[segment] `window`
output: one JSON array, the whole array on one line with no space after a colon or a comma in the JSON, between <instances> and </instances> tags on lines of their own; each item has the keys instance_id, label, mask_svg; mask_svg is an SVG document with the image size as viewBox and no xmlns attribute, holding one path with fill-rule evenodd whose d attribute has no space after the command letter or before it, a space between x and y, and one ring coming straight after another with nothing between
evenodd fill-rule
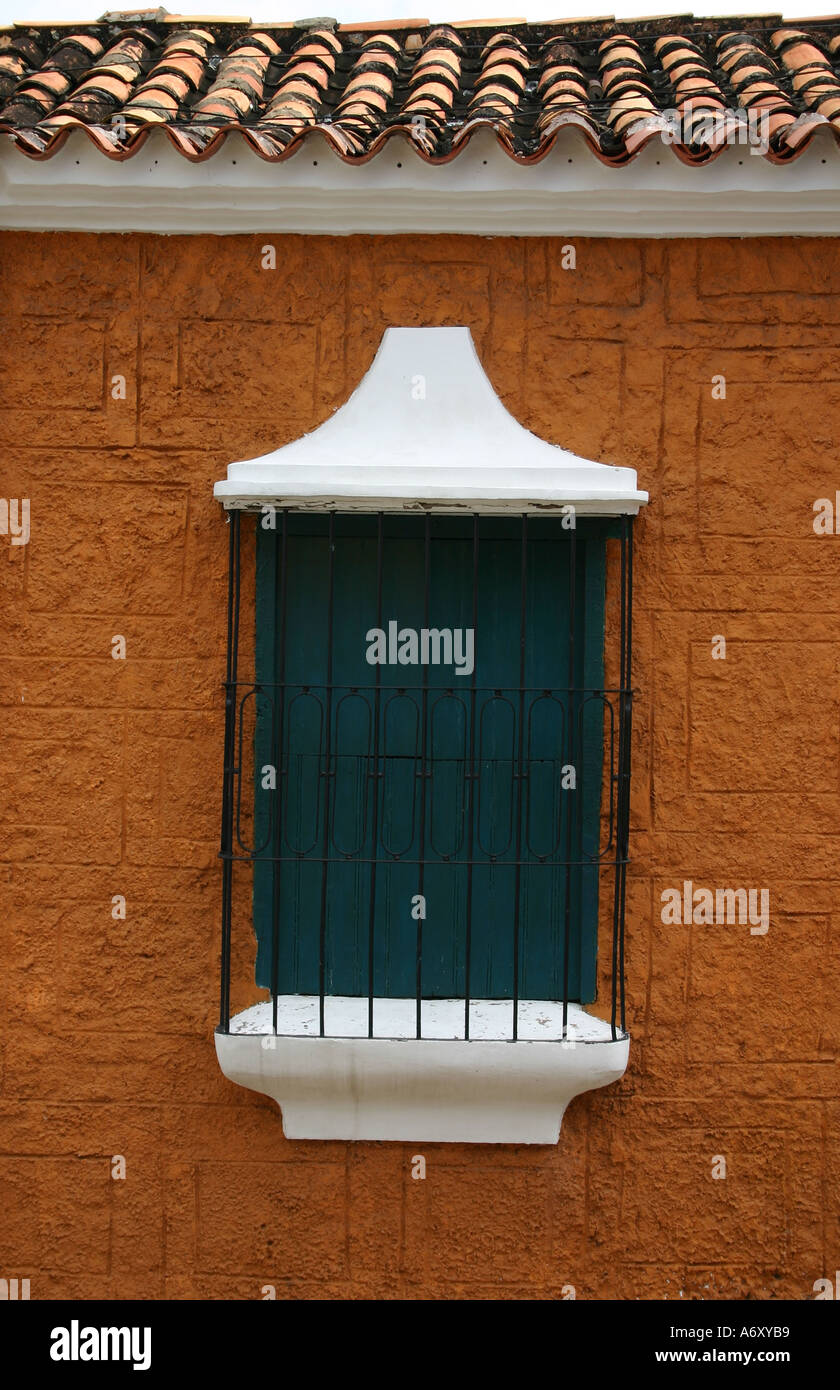
<instances>
[{"instance_id":1,"label":"window","mask_svg":"<svg viewBox=\"0 0 840 1390\"><path fill-rule=\"evenodd\" d=\"M591 1000L595 999L603 729L614 722L603 675L605 536L615 525L598 519L488 518L290 514L257 531L257 746L254 911L258 944L256 981L276 994L420 998Z\"/></svg>"},{"instance_id":2,"label":"window","mask_svg":"<svg viewBox=\"0 0 840 1390\"><path fill-rule=\"evenodd\" d=\"M631 685L632 517L645 500L631 471L590 463L533 437L505 412L481 368L466 329L389 330L372 369L349 402L319 430L263 459L232 465L216 492L231 512L225 767L222 825L222 980L217 1052L226 1075L279 1101L288 1137L555 1142L566 1103L576 1094L620 1077L626 1065L623 923L628 840ZM598 991L599 952L610 962L610 999ZM250 987L243 978L249 938L256 946ZM254 513L253 544L243 542L243 514Z\"/></svg>"}]
</instances>

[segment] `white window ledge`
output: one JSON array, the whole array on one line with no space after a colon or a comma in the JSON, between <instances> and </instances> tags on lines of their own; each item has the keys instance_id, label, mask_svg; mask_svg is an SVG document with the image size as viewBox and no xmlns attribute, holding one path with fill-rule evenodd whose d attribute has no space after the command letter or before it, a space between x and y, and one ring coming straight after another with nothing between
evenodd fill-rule
<instances>
[{"instance_id":1,"label":"white window ledge","mask_svg":"<svg viewBox=\"0 0 840 1390\"><path fill-rule=\"evenodd\" d=\"M570 125L559 131L556 145L536 166L523 165L506 155L492 131L480 129L456 158L439 166L426 163L400 139L392 139L372 160L360 166L345 163L322 141L309 140L294 156L277 164L262 160L235 132L207 162L192 163L175 150L163 132L153 132L141 150L121 162L106 158L81 130L73 131L64 147L46 160L29 159L14 148L13 136L0 137L0 226L7 228L126 232L240 234L463 234L519 236L671 237L801 235L836 235L840 229L840 152L827 121L798 158L782 165L770 163L755 146L731 145L709 164L691 168L668 146L655 139L624 167L607 167L590 152L580 131Z\"/></svg>"},{"instance_id":2,"label":"white window ledge","mask_svg":"<svg viewBox=\"0 0 840 1390\"><path fill-rule=\"evenodd\" d=\"M271 1002L258 1004L231 1019L230 1033L216 1032L216 1051L222 1071L230 1080L271 1097L280 1106L286 1138L436 1142L556 1144L566 1106L576 1096L619 1080L627 1067L629 1040L625 1034L613 1040L610 1025L570 1002L564 1040L561 1004L553 1001L521 1001L517 1042L511 1042L512 1005L509 1001L473 1000L470 1006L470 1039L464 1040L464 1000L423 1001L420 1039L416 1038L416 1007L414 999L374 999L374 1037L367 1037L367 998L328 997L325 1002L325 1036L319 1036L319 998L293 995L278 998L278 1033L274 1034Z\"/></svg>"}]
</instances>

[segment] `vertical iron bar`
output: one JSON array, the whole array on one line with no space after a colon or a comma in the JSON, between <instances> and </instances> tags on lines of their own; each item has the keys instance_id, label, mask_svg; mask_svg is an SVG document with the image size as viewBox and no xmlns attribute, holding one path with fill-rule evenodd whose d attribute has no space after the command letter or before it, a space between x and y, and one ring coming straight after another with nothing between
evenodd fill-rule
<instances>
[{"instance_id":1,"label":"vertical iron bar","mask_svg":"<svg viewBox=\"0 0 840 1390\"><path fill-rule=\"evenodd\" d=\"M587 628L586 555L585 550L582 559L581 613L575 615L574 642L580 665L580 687L576 671L572 682L575 713L575 726L573 732L573 748L575 759L575 784L573 796L574 823L572 838L573 856L579 867L572 876L571 885L577 896L576 911L576 935L578 943L578 965L579 977L583 969L583 912L587 882L586 877L587 871L597 873L597 866L590 870L584 852L583 798L587 775L591 775L592 769L584 763L587 755L584 734L584 724L587 700L586 677ZM597 910L597 883L594 895L596 906L594 928L596 939L596 962L598 925ZM575 593L577 593L577 559L575 565ZM597 803L600 826L600 788ZM568 988L564 991L568 1004ZM603 747L603 732L599 744ZM570 921L572 905L570 900Z\"/></svg>"},{"instance_id":2,"label":"vertical iron bar","mask_svg":"<svg viewBox=\"0 0 840 1390\"><path fill-rule=\"evenodd\" d=\"M569 715L568 723L570 764L574 770L574 797L580 797L580 769L577 765L576 741L575 736L576 718L576 529L573 525L570 531L569 542L569 616L568 639ZM561 802L564 806L566 818L566 848L564 918L563 1001L562 1024L562 1036L566 1040L568 1024L569 979L571 931L572 858L576 847L573 843L573 807Z\"/></svg>"},{"instance_id":3,"label":"vertical iron bar","mask_svg":"<svg viewBox=\"0 0 840 1390\"><path fill-rule=\"evenodd\" d=\"M614 885L611 1002L611 1034L614 1041L617 1036L618 998L620 970L620 958L623 954L623 897L621 881L622 872L624 800L623 795L626 734L627 642L627 549L628 521L624 515L621 526L620 551L620 667L618 699L619 703L619 722L617 774L618 789L617 800Z\"/></svg>"},{"instance_id":4,"label":"vertical iron bar","mask_svg":"<svg viewBox=\"0 0 840 1390\"><path fill-rule=\"evenodd\" d=\"M373 789L372 840L370 874L370 898L368 944L368 1037L373 1037L374 1021L374 978L375 922L378 840L379 827L378 820L380 789L379 760L380 708L381 695L380 691L381 667L377 662L375 670L373 771L368 780ZM384 517L381 511L377 517L377 613L376 626L381 629L382 623L383 557L384 545Z\"/></svg>"},{"instance_id":5,"label":"vertical iron bar","mask_svg":"<svg viewBox=\"0 0 840 1390\"><path fill-rule=\"evenodd\" d=\"M466 1040L470 1038L470 992L473 867L476 770L475 765L476 685L476 661L474 652L473 669L471 676L470 705L469 786L467 873L465 946L465 1010L464 1033ZM478 617L479 543L479 517L476 512L473 516L473 547L472 614L473 641L476 641Z\"/></svg>"},{"instance_id":6,"label":"vertical iron bar","mask_svg":"<svg viewBox=\"0 0 840 1390\"><path fill-rule=\"evenodd\" d=\"M524 766L523 762L524 744L524 722L527 595L527 514L523 514L521 534L520 617L519 665L518 758L516 855L514 919L513 1000L513 1019L512 1037L515 1042L518 1036L520 924L521 866L523 797Z\"/></svg>"},{"instance_id":7,"label":"vertical iron bar","mask_svg":"<svg viewBox=\"0 0 840 1390\"><path fill-rule=\"evenodd\" d=\"M425 882L425 844L427 769L428 664L423 663L421 711L420 792L419 849L419 894L423 897ZM422 1038L422 976L423 916L421 912L417 919L416 944L416 1038ZM430 534L431 518L427 511L424 521L424 608L423 629L429 628L430 584Z\"/></svg>"},{"instance_id":8,"label":"vertical iron bar","mask_svg":"<svg viewBox=\"0 0 840 1390\"><path fill-rule=\"evenodd\" d=\"M239 604L240 600L240 511L234 510L230 513L226 676L225 685L225 733L222 812L220 852L223 856L222 889L222 921L220 1007L220 1029L227 1033L230 1025L230 999L233 825L236 717L236 685L238 665Z\"/></svg>"},{"instance_id":9,"label":"vertical iron bar","mask_svg":"<svg viewBox=\"0 0 840 1390\"><path fill-rule=\"evenodd\" d=\"M620 907L619 958L620 1022L622 1032L626 1032L625 999L625 900L627 867L629 858L630 810L630 772L632 716L632 614L633 592L633 517L625 517L627 536L627 638L625 668L626 692L626 723L623 776L625 804Z\"/></svg>"},{"instance_id":10,"label":"vertical iron bar","mask_svg":"<svg viewBox=\"0 0 840 1390\"><path fill-rule=\"evenodd\" d=\"M279 604L280 616L279 649L280 653L279 668L271 674L278 680L275 689L275 716L277 724L277 740L275 758L275 853L272 881L272 948L271 981L273 1033L277 1034L278 1024L279 923L283 809L284 805L282 776L284 739L286 645L286 595L288 546L287 523L287 509L282 509L281 562ZM279 717L276 709L279 700Z\"/></svg>"},{"instance_id":11,"label":"vertical iron bar","mask_svg":"<svg viewBox=\"0 0 840 1390\"><path fill-rule=\"evenodd\" d=\"M329 514L328 537L328 605L325 738L323 855L319 936L319 1036L325 1036L326 928L327 892L328 885L331 794L331 744L333 657L334 589L334 526L335 514L332 510Z\"/></svg>"}]
</instances>

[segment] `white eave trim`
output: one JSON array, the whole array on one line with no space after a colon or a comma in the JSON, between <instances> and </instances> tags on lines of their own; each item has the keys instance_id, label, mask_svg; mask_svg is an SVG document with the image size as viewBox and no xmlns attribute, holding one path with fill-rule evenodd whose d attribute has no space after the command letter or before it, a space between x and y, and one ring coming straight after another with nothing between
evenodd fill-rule
<instances>
[{"instance_id":1,"label":"white eave trim","mask_svg":"<svg viewBox=\"0 0 840 1390\"><path fill-rule=\"evenodd\" d=\"M375 998L373 1002L374 1036L368 1037L367 998L325 998L325 1036L318 1036L318 996L277 996L277 1033L272 1030L272 1002L258 1004L231 1019L229 1032L215 1031L216 1052L223 1075L237 1084L271 1097L281 1109L284 1135L289 1139L482 1143L557 1144L565 1108L577 1095L619 1081L628 1064L629 1038L570 1001L564 1028L563 1005L553 1001L519 1001L521 1030L517 1042L510 1041L511 1005L508 1001L471 1000L469 1041L463 1037L464 1000L423 1001L422 1039L415 1036L415 1000Z\"/></svg>"},{"instance_id":2,"label":"white eave trim","mask_svg":"<svg viewBox=\"0 0 840 1390\"><path fill-rule=\"evenodd\" d=\"M525 429L504 407L481 365L468 327L392 328L385 331L373 364L346 404L315 431L258 459L232 463L213 493L227 509L256 509L266 506L324 510L433 510L451 512L557 512L572 508L575 514L634 515L649 497L637 489L635 470L585 460Z\"/></svg>"},{"instance_id":3,"label":"white eave trim","mask_svg":"<svg viewBox=\"0 0 840 1390\"><path fill-rule=\"evenodd\" d=\"M291 159L276 164L258 158L235 133L205 162L194 164L175 151L164 134L155 132L138 153L119 163L98 152L84 133L76 130L56 154L39 162L14 149L10 135L0 136L0 227L35 230L240 234L456 233L490 235L654 237L840 234L840 152L828 126L817 130L804 154L790 163L774 166L751 145L732 145L708 165L693 168L681 162L672 148L656 139L625 167L603 166L573 127L561 131L551 152L538 165L520 165L505 154L491 131L479 131L453 161L435 167L423 162L402 139L393 139L365 165L344 164L322 139L307 141Z\"/></svg>"}]
</instances>

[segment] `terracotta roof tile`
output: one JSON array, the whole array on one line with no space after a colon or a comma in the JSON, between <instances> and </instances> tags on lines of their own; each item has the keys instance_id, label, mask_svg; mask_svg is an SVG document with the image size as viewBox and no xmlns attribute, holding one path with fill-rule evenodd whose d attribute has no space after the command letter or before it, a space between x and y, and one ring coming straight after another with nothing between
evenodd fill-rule
<instances>
[{"instance_id":1,"label":"terracotta roof tile","mask_svg":"<svg viewBox=\"0 0 840 1390\"><path fill-rule=\"evenodd\" d=\"M501 18L452 21L452 27L461 30L479 28L491 28L498 29L515 25L527 25L527 18L515 18L501 17Z\"/></svg>"},{"instance_id":2,"label":"terracotta roof tile","mask_svg":"<svg viewBox=\"0 0 840 1390\"><path fill-rule=\"evenodd\" d=\"M426 28L430 25L428 18L355 22L338 24L337 28L339 32L356 33L372 32L377 33L393 30L403 31L410 29Z\"/></svg>"},{"instance_id":3,"label":"terracotta roof tile","mask_svg":"<svg viewBox=\"0 0 840 1390\"><path fill-rule=\"evenodd\" d=\"M576 124L592 139L599 139L598 125L594 113L587 107L590 95L602 101L603 93L600 85L594 78L590 84L586 75L582 58L574 46L561 39L552 39L545 43L541 52L541 69L538 84L539 109L536 124L537 136L541 144L549 141L564 124Z\"/></svg>"},{"instance_id":4,"label":"terracotta roof tile","mask_svg":"<svg viewBox=\"0 0 840 1390\"><path fill-rule=\"evenodd\" d=\"M772 38L785 66L792 73L792 88L794 93L808 108L827 120L836 128L840 129L840 84L831 63L822 48L807 34L798 30L782 29L774 33Z\"/></svg>"},{"instance_id":5,"label":"terracotta roof tile","mask_svg":"<svg viewBox=\"0 0 840 1390\"><path fill-rule=\"evenodd\" d=\"M685 163L706 163L745 131L760 134L761 153L776 163L797 157L820 125L833 131L840 144L840 18L783 24L778 16L702 19L681 15L616 22L612 17L527 23L522 19L486 19L430 26L426 19L254 23L243 17L174 16L160 10L114 12L93 24L26 23L0 33L0 126L23 154L43 159L62 146L72 128L81 128L104 153L121 160L139 150L151 129L162 126L177 149L192 161L211 157L234 128L263 158L282 160L316 135L348 162L368 161L393 137L409 141L422 159L437 163L455 158L480 127L493 131L503 150L518 163L533 163L548 153L563 126L575 125L593 154L607 164L626 164L648 141L665 138Z\"/></svg>"}]
</instances>

